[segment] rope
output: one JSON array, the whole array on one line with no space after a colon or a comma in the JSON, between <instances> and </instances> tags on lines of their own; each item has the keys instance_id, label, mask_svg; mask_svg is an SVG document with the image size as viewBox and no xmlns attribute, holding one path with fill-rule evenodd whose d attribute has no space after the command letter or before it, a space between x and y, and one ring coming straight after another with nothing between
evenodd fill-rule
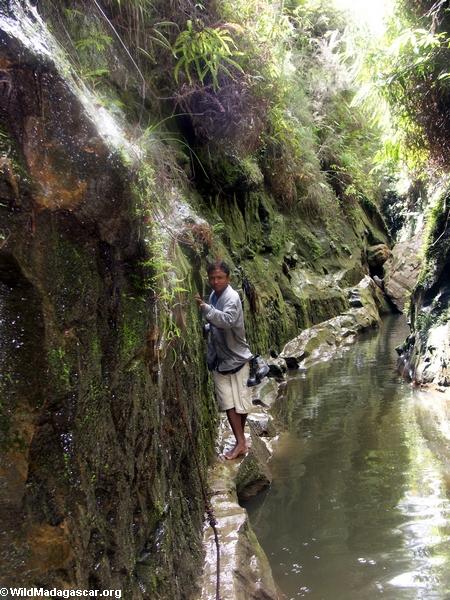
<instances>
[{"instance_id":1,"label":"rope","mask_svg":"<svg viewBox=\"0 0 450 600\"><path fill-rule=\"evenodd\" d=\"M128 56L139 75L142 81L142 89L141 94L144 102L146 95L146 80L139 67L116 29L102 8L99 4L97 0L92 0L100 13L111 29ZM140 120L141 120L143 111L143 105L142 103L141 108Z\"/></svg>"}]
</instances>

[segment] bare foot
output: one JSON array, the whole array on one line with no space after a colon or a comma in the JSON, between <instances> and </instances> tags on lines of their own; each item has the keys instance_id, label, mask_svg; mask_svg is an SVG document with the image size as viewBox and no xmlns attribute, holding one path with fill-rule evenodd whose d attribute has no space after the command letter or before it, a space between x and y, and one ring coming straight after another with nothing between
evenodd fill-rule
<instances>
[{"instance_id":1,"label":"bare foot","mask_svg":"<svg viewBox=\"0 0 450 600\"><path fill-rule=\"evenodd\" d=\"M247 444L242 445L236 444L232 449L224 453L224 457L228 460L233 460L237 458L242 455L246 454L248 450L248 448Z\"/></svg>"}]
</instances>

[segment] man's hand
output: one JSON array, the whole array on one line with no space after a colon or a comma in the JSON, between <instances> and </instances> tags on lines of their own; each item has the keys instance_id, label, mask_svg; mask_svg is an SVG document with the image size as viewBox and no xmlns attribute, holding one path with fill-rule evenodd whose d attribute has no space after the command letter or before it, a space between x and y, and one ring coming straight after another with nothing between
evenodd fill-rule
<instances>
[{"instance_id":1,"label":"man's hand","mask_svg":"<svg viewBox=\"0 0 450 600\"><path fill-rule=\"evenodd\" d=\"M201 308L206 305L206 304L201 297L200 294L197 293L194 297L194 298L197 303L199 308Z\"/></svg>"}]
</instances>

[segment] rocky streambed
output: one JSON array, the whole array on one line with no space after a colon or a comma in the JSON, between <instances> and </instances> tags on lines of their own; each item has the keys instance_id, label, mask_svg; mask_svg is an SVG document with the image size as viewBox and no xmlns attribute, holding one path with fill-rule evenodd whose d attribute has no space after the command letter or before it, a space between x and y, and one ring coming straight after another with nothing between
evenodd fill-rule
<instances>
[{"instance_id":1,"label":"rocky streambed","mask_svg":"<svg viewBox=\"0 0 450 600\"><path fill-rule=\"evenodd\" d=\"M220 454L227 445L232 444L232 434L226 422L226 417L222 417L217 446L218 458L210 468L208 480L212 505L219 535L220 567L220 598L231 600L275 600L279 597L268 560L251 527L246 510L240 506L239 501L246 500L271 484L271 475L269 461L272 455L272 447L278 436L270 411L271 406L282 395L286 385L286 374L288 370L309 368L317 362L330 359L354 343L359 332L379 326L381 315L391 312L383 293L379 287L369 276L365 276L358 285L348 290L351 308L344 313L305 330L296 338L287 343L278 357L269 359L271 377L261 385L255 400L255 410L248 418L248 427L251 445L248 455L237 461L226 461L220 458ZM217 547L213 529L206 523L204 538L205 558L199 600L215 600L217 580Z\"/></svg>"},{"instance_id":2,"label":"rocky streambed","mask_svg":"<svg viewBox=\"0 0 450 600\"><path fill-rule=\"evenodd\" d=\"M273 599L284 597L275 584L267 557L252 529L246 510L239 503L247 500L271 484L272 478L270 463L274 447L280 437L269 410L276 401L278 407L287 401L285 397L288 391L287 372L307 371L312 366L329 359L343 357L361 332L378 326L381 314L388 312L387 303L377 285L367 276L349 292L353 306L347 312L304 331L285 346L279 357L270 360L272 377L260 387L257 409L248 419L251 448L242 460L229 462L218 459L209 471L209 484L219 537L220 559L220 597L228 600ZM443 481L450 481L449 461L450 433L448 427L449 406L444 394L440 394L440 398L424 392L415 392L412 403L416 435L425 440L426 450L444 473ZM201 600L212 600L216 599L217 548L211 528L206 525L204 539L205 559L202 580ZM224 418L221 423L217 450L219 454L233 440ZM426 529L431 523L426 513L420 521ZM405 384L406 394L413 395L413 388ZM395 410L399 415L403 410L400 405ZM272 535L277 535L276 526ZM389 386L399 385L391 382Z\"/></svg>"}]
</instances>

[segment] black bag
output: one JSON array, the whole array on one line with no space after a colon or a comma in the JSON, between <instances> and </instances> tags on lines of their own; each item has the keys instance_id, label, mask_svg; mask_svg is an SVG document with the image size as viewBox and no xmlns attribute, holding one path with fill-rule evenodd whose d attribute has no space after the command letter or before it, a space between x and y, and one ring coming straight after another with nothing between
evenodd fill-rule
<instances>
[{"instance_id":1,"label":"black bag","mask_svg":"<svg viewBox=\"0 0 450 600\"><path fill-rule=\"evenodd\" d=\"M261 383L262 379L269 373L269 367L262 357L259 355L255 355L249 362L250 368L249 379L248 377L247 386L252 387L257 385Z\"/></svg>"}]
</instances>

